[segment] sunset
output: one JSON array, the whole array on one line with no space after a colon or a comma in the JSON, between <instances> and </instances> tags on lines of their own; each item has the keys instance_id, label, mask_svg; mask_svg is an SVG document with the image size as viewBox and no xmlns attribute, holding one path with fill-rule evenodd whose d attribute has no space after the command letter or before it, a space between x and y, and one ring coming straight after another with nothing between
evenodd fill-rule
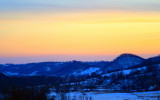
<instances>
[{"instance_id":1,"label":"sunset","mask_svg":"<svg viewBox=\"0 0 160 100\"><path fill-rule=\"evenodd\" d=\"M116 55L123 53L145 54L149 54L158 55L160 50L160 27L160 14L159 9L155 8L154 4L158 5L160 2L156 0L152 1L130 1L137 4L135 9L131 3L125 2L132 6L119 7L119 10L115 4L121 6L125 4L119 4L115 1L116 2L110 2L103 0L99 2L94 1L90 2L89 0L85 1L78 2L70 0L68 2L48 1L42 5L43 1L29 1L31 2L19 1L18 0L12 4L8 4L7 1L1 1L0 20L0 40L1 40L0 44L1 50L0 55L1 57L24 56L30 56L53 55L112 55ZM59 5L64 5L64 7L56 7ZM149 6L141 6L144 3ZM124 2L126 0L120 0ZM22 3L25 6L21 6ZM106 3L105 5L102 3ZM50 7L52 5L54 7ZM106 5L110 5L109 7ZM153 6L153 8L149 7ZM46 5L51 4L48 6Z\"/></svg>"},{"instance_id":2,"label":"sunset","mask_svg":"<svg viewBox=\"0 0 160 100\"><path fill-rule=\"evenodd\" d=\"M160 0L0 0L0 100L154 100L160 100Z\"/></svg>"}]
</instances>

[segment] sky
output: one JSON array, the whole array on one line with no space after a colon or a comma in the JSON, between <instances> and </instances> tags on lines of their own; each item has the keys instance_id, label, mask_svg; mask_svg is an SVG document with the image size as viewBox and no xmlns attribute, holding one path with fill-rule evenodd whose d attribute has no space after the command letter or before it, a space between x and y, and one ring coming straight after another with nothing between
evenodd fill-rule
<instances>
[{"instance_id":1,"label":"sky","mask_svg":"<svg viewBox=\"0 0 160 100\"><path fill-rule=\"evenodd\" d=\"M24 63L28 62L51 61L57 61L80 60L84 61L111 60L123 53L130 53L139 55L145 58L155 56L160 54L160 1L158 0L13 0L0 0L0 63Z\"/></svg>"}]
</instances>

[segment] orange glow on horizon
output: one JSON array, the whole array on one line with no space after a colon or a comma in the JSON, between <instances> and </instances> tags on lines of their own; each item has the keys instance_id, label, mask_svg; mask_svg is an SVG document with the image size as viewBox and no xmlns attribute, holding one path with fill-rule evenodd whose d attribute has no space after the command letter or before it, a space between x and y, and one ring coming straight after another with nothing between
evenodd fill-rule
<instances>
[{"instance_id":1,"label":"orange glow on horizon","mask_svg":"<svg viewBox=\"0 0 160 100\"><path fill-rule=\"evenodd\" d=\"M30 13L28 14L16 13L17 18L9 19L0 19L0 45L1 49L0 56L13 56L36 55L40 55L61 54L72 54L72 55L76 54L80 55L82 54L89 55L118 54L122 53L127 52L138 54L159 54L160 48L160 13L150 13L126 12L114 11L110 12L104 11L102 12L94 12L74 13L70 12L70 13L38 14L34 14ZM11 14L7 16L11 16Z\"/></svg>"}]
</instances>

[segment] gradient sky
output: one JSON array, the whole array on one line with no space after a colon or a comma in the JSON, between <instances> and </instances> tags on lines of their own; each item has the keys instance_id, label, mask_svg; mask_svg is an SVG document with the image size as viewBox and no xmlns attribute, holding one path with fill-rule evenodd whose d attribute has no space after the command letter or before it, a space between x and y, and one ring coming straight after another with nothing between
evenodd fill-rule
<instances>
[{"instance_id":1,"label":"gradient sky","mask_svg":"<svg viewBox=\"0 0 160 100\"><path fill-rule=\"evenodd\" d=\"M160 54L160 0L13 0L0 0L0 63L19 63L43 61L53 61L80 60L90 61L97 60L111 60L121 53L131 53L140 55L145 58L153 56Z\"/></svg>"}]
</instances>

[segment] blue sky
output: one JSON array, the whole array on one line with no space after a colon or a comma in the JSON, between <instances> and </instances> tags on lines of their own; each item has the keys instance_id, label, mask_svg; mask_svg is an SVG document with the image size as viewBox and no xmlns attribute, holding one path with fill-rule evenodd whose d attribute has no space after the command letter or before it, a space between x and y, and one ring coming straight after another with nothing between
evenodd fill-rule
<instances>
[{"instance_id":1,"label":"blue sky","mask_svg":"<svg viewBox=\"0 0 160 100\"><path fill-rule=\"evenodd\" d=\"M140 11L159 11L160 9L160 0L0 0L0 11L3 12L11 12L28 11L46 11L59 10L63 11L68 10L72 10L79 9L81 10L86 9L96 9L117 10L130 10L135 11L133 10Z\"/></svg>"}]
</instances>

